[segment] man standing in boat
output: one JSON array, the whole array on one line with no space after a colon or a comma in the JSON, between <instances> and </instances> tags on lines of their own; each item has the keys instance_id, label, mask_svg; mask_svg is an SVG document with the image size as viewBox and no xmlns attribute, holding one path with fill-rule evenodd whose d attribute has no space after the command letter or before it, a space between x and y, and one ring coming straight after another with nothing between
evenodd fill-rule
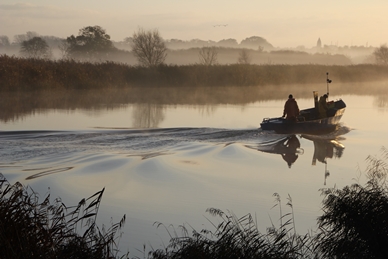
<instances>
[{"instance_id":1,"label":"man standing in boat","mask_svg":"<svg viewBox=\"0 0 388 259\"><path fill-rule=\"evenodd\" d=\"M284 109L283 116L281 117L286 117L287 120L295 122L297 121L297 117L299 116L299 108L297 103L292 94L290 94L288 99L285 104Z\"/></svg>"},{"instance_id":2,"label":"man standing in boat","mask_svg":"<svg viewBox=\"0 0 388 259\"><path fill-rule=\"evenodd\" d=\"M319 106L318 104L319 110L320 118L326 118L327 116L327 111L329 108L327 102L328 94L324 94L324 95L320 97L319 102Z\"/></svg>"}]
</instances>

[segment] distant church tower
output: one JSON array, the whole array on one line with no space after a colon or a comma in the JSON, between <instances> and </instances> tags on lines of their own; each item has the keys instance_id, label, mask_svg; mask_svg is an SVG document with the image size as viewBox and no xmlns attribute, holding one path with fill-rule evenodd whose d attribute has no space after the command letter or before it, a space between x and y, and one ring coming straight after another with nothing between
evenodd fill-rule
<instances>
[{"instance_id":1,"label":"distant church tower","mask_svg":"<svg viewBox=\"0 0 388 259\"><path fill-rule=\"evenodd\" d=\"M317 42L317 47L320 48L321 48L321 39L319 38Z\"/></svg>"}]
</instances>

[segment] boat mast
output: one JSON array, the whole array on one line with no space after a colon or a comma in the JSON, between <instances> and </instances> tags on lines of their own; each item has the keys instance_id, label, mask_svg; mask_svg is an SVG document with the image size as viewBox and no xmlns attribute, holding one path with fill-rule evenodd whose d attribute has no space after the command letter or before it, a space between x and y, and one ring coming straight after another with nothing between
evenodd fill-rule
<instances>
[{"instance_id":1,"label":"boat mast","mask_svg":"<svg viewBox=\"0 0 388 259\"><path fill-rule=\"evenodd\" d=\"M329 73L328 72L326 73L327 77L327 94L329 97L329 84L333 81L328 78Z\"/></svg>"}]
</instances>

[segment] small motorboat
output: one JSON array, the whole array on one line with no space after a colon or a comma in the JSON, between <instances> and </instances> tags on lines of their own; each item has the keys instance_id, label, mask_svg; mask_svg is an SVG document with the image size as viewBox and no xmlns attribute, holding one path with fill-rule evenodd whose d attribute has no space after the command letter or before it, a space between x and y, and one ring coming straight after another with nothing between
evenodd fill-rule
<instances>
[{"instance_id":1,"label":"small motorboat","mask_svg":"<svg viewBox=\"0 0 388 259\"><path fill-rule=\"evenodd\" d=\"M282 117L272 118L264 118L261 124L261 130L271 130L277 133L282 134L313 134L317 135L322 134L326 134L335 131L344 113L346 106L345 102L341 99L335 101L331 101L327 103L329 108L327 111L325 116L320 115L318 105L318 92L313 90L314 103L314 107L302 110L301 109L298 118L297 116L297 121L291 121L286 119ZM327 78L327 84L331 83L331 80Z\"/></svg>"}]
</instances>

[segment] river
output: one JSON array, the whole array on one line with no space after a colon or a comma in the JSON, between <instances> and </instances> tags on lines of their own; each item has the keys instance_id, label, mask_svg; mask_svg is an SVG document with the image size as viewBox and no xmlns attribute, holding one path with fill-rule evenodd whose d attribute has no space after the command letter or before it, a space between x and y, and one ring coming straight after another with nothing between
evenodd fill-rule
<instances>
[{"instance_id":1,"label":"river","mask_svg":"<svg viewBox=\"0 0 388 259\"><path fill-rule=\"evenodd\" d=\"M190 93L190 97L177 103L178 98L167 94L163 100L171 98L171 102L142 99L135 102L111 98L104 95L104 101L85 106L85 101L70 105L65 101L46 101L50 98L35 97L42 102L26 103L32 98L13 97L12 92L7 100L17 100L4 105L0 122L0 171L11 184L17 181L29 186L43 197L49 192L53 198L60 196L65 204L74 205L84 197L88 197L105 187L97 223L109 226L111 221L118 222L125 213L127 218L120 244L122 252L130 251L130 255L142 257L143 244L147 250L163 248L168 244L170 233L180 233L179 226L183 225L189 230L214 229L210 222L218 220L205 211L209 208L216 208L234 213L238 218L250 213L256 217L260 230L264 232L271 224L278 225L280 212L275 200L274 193L280 194L283 214L291 212L291 207L285 204L291 200L296 230L300 235L316 228L316 219L321 213L321 189L335 187L340 188L353 183L364 182L368 156L381 156L381 147L388 146L388 100L385 88L379 86L374 93L339 91L333 91L329 99L343 99L347 107L338 130L327 135L316 136L306 135L282 135L260 130L260 123L264 117L280 117L288 93L294 93L300 108L310 108L313 104L312 91L302 95L300 89L284 88L281 96L254 94L250 95L248 90L236 89L248 97L245 102L242 97L236 103L228 94L218 101L215 97L210 101ZM156 227L155 222L163 223L166 228Z\"/></svg>"}]
</instances>

